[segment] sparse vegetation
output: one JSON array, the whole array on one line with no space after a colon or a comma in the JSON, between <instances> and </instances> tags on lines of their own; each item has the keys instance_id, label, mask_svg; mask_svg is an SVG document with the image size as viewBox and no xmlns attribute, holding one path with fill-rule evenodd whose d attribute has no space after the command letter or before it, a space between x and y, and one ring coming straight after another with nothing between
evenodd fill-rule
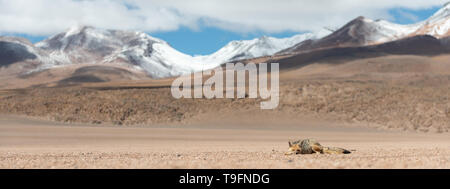
<instances>
[{"instance_id":1,"label":"sparse vegetation","mask_svg":"<svg viewBox=\"0 0 450 189\"><path fill-rule=\"evenodd\" d=\"M450 89L448 84L443 83L430 86L422 84L433 78L426 77L425 80L417 80L414 85L381 81L355 79L325 80L304 80L292 82L283 82L280 88L280 106L273 112L293 117L300 115L313 115L320 119L333 119L346 123L367 123L373 127L424 132L448 132L450 128ZM93 124L110 123L118 125L136 125L174 123L174 122L187 123L199 116L212 115L225 115L231 112L238 112L256 114L261 113L259 106L260 99L185 99L177 100L172 97L168 88L142 89L113 89L102 90L77 87L67 88L41 88L12 91L2 94L0 104L0 112L4 114L15 114L50 118L48 119L65 122L95 123Z\"/></svg>"}]
</instances>

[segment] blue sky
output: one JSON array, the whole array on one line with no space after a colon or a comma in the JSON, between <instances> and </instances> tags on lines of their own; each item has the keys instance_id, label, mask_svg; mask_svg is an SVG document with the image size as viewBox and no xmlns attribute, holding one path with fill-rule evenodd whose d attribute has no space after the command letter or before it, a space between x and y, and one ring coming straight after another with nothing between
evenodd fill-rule
<instances>
[{"instance_id":1,"label":"blue sky","mask_svg":"<svg viewBox=\"0 0 450 189\"><path fill-rule=\"evenodd\" d=\"M257 32L251 32L243 33L235 32L217 27L207 26L200 26L195 29L181 26L177 30L165 32L151 32L150 35L165 40L174 48L184 53L192 55L201 55L210 54L216 51L228 43L233 40L239 40L252 39L266 35L276 37L289 37L299 33L297 32L292 32L284 31L286 32L269 33L261 31ZM390 9L389 13L392 17L390 21L401 24L409 24L418 22L427 19L441 7L434 7L432 8L416 10L401 8ZM35 43L44 39L48 36L34 36L22 34L13 34L13 35L27 38L34 43ZM376 17L371 19L377 19Z\"/></svg>"},{"instance_id":2,"label":"blue sky","mask_svg":"<svg viewBox=\"0 0 450 189\"><path fill-rule=\"evenodd\" d=\"M391 21L400 24L409 24L419 22L424 20L428 18L438 11L441 7L435 7L433 8L424 9L418 10L414 10L402 8L398 8L389 10L389 14L393 15L394 19L390 20Z\"/></svg>"}]
</instances>

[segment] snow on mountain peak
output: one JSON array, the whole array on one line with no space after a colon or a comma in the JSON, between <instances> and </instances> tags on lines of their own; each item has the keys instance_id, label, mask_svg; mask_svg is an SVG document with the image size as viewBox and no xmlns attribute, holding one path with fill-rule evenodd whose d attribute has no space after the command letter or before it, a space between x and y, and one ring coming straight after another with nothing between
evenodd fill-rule
<instances>
[{"instance_id":1,"label":"snow on mountain peak","mask_svg":"<svg viewBox=\"0 0 450 189\"><path fill-rule=\"evenodd\" d=\"M81 26L77 25L69 29L64 32L53 36L43 41L36 44L36 47L45 52L47 52L53 61L47 61L40 67L43 69L73 64L121 64L133 69L142 70L146 71L149 75L155 78L167 77L189 73L207 68L213 68L208 65L203 65L199 62L195 61L191 56L184 54L174 49L166 42L160 39L154 38L143 32L135 31L130 31L110 30L100 29L88 26Z\"/></svg>"},{"instance_id":2,"label":"snow on mountain peak","mask_svg":"<svg viewBox=\"0 0 450 189\"><path fill-rule=\"evenodd\" d=\"M47 51L54 60L54 65L90 63L114 63L121 62L146 71L153 77L168 77L212 68L226 62L272 55L280 51L291 47L297 50L350 45L363 45L378 44L403 38L415 34L426 34L439 37L448 35L450 24L449 18L450 12L450 3L446 5L427 20L418 24L404 25L397 24L382 20L373 20L360 16L333 33L327 30L322 30L315 33L306 33L284 38L277 38L265 36L249 40L232 41L214 53L209 55L191 57L172 48L167 42L150 36L143 32L111 30L98 29L90 26L78 25L72 27L63 33L56 35L37 44L36 47ZM311 43L301 43L307 40L315 41Z\"/></svg>"},{"instance_id":3,"label":"snow on mountain peak","mask_svg":"<svg viewBox=\"0 0 450 189\"><path fill-rule=\"evenodd\" d=\"M227 62L273 55L278 52L283 53L294 53L316 49L349 46L359 46L384 43L416 35L431 35L437 38L450 36L450 1L427 20L416 24L404 25L397 24L384 20L372 20L362 16L358 17L336 31L332 33L328 30L323 29L314 33L306 33L284 38L277 38L265 36L249 40L231 41L213 54L194 57L180 52L173 48L165 41L151 36L144 32L134 31L107 30L84 25L75 25L64 32L55 35L34 45L23 42L29 52L37 55L37 59L42 62L42 69L73 64L119 64L145 71L151 76L157 78L175 76L213 68Z\"/></svg>"},{"instance_id":4,"label":"snow on mountain peak","mask_svg":"<svg viewBox=\"0 0 450 189\"><path fill-rule=\"evenodd\" d=\"M80 25L75 25L70 28L65 32L65 36L63 37L68 37L72 35L76 35L80 33L84 30L90 28L94 28L90 26Z\"/></svg>"},{"instance_id":5,"label":"snow on mountain peak","mask_svg":"<svg viewBox=\"0 0 450 189\"><path fill-rule=\"evenodd\" d=\"M446 3L443 5L443 7L448 8L450 8L450 1Z\"/></svg>"},{"instance_id":6,"label":"snow on mountain peak","mask_svg":"<svg viewBox=\"0 0 450 189\"><path fill-rule=\"evenodd\" d=\"M271 37L264 35L262 36L257 40L264 41L268 41Z\"/></svg>"},{"instance_id":7,"label":"snow on mountain peak","mask_svg":"<svg viewBox=\"0 0 450 189\"><path fill-rule=\"evenodd\" d=\"M275 54L275 53L308 39L314 39L322 37L325 35L329 34L329 32L319 32L316 34L311 33L299 34L291 37L283 38L277 38L265 36L249 40L236 41L232 41L211 55L199 56L194 57L195 61L203 62L206 64L213 64L217 65L228 62L264 56L269 56Z\"/></svg>"},{"instance_id":8,"label":"snow on mountain peak","mask_svg":"<svg viewBox=\"0 0 450 189\"><path fill-rule=\"evenodd\" d=\"M395 40L413 35L431 35L438 38L445 37L450 35L449 31L450 27L450 2L448 2L440 9L429 18L427 20L415 24L403 25L393 23L383 20L372 21L369 19L360 19L367 23L371 24L374 32L369 33L369 38L372 37L374 43L381 43L389 41Z\"/></svg>"},{"instance_id":9,"label":"snow on mountain peak","mask_svg":"<svg viewBox=\"0 0 450 189\"><path fill-rule=\"evenodd\" d=\"M450 36L450 2L448 2L439 10L428 19L421 23L421 28L416 31L415 33L425 35L423 34L430 35L431 35L438 38Z\"/></svg>"},{"instance_id":10,"label":"snow on mountain peak","mask_svg":"<svg viewBox=\"0 0 450 189\"><path fill-rule=\"evenodd\" d=\"M265 36L249 40L237 41L232 41L216 52L210 55L200 56L191 56L180 52L174 49L166 42L162 40L151 36L143 32L133 31L108 30L95 28L90 26L80 25L75 25L64 32L53 36L35 45L38 49L48 54L49 60L42 65L42 69L73 64L120 64L137 69L146 71L151 76L157 78L175 76L213 68L227 62L263 56L272 55L279 51L290 47L298 43L307 39L314 39L322 37L329 34L329 31L325 32L299 34L288 38L277 38Z\"/></svg>"}]
</instances>

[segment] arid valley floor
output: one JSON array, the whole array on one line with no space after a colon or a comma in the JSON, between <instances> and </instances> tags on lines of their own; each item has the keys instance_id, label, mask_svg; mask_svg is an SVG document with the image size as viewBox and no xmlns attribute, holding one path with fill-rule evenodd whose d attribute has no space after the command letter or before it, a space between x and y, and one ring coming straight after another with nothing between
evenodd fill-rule
<instances>
[{"instance_id":1,"label":"arid valley floor","mask_svg":"<svg viewBox=\"0 0 450 189\"><path fill-rule=\"evenodd\" d=\"M450 168L450 134L423 134L399 132L387 132L349 127L345 128L331 128L311 127L311 123L299 126L295 129L286 125L282 125L260 129L245 126L232 129L216 126L212 128L189 126L169 128L135 128L86 126L61 124L44 121L20 119L16 117L1 117L0 122L0 168ZM344 155L306 155L284 156L288 139L302 138L311 136L320 139L323 145L330 145L343 147L354 150L352 154Z\"/></svg>"},{"instance_id":2,"label":"arid valley floor","mask_svg":"<svg viewBox=\"0 0 450 189\"><path fill-rule=\"evenodd\" d=\"M261 99L174 99L170 94L170 80L161 80L126 83L98 83L62 86L33 87L18 89L3 89L0 93L0 168L450 168L450 116L449 57L388 56L375 58L360 59L339 64L313 64L296 69L283 70L280 74L280 106L274 110L259 110ZM334 146L353 150L350 155L307 155L285 156L289 141L304 138L316 138L323 146Z\"/></svg>"}]
</instances>

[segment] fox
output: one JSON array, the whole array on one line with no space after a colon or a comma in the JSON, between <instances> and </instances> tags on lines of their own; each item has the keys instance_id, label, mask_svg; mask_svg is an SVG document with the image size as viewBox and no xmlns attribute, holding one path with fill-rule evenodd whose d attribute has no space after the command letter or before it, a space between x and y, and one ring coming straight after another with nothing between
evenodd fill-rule
<instances>
[{"instance_id":1,"label":"fox","mask_svg":"<svg viewBox=\"0 0 450 189\"><path fill-rule=\"evenodd\" d=\"M285 155L306 154L347 154L351 153L350 151L342 148L334 147L325 147L320 144L317 140L313 139L305 139L303 140L298 140L293 142L289 141L288 143L289 145L288 152L285 153Z\"/></svg>"}]
</instances>

